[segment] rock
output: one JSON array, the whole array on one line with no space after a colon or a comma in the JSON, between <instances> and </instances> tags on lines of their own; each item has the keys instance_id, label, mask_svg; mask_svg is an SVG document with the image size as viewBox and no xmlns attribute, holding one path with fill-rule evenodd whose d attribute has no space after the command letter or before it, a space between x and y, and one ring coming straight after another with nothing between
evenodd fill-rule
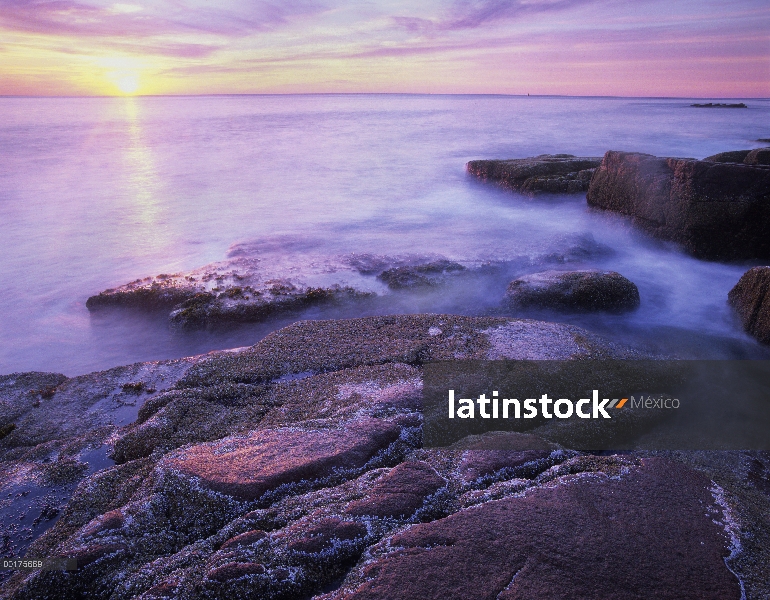
<instances>
[{"instance_id":1,"label":"rock","mask_svg":"<svg viewBox=\"0 0 770 600\"><path fill-rule=\"evenodd\" d=\"M589 205L631 216L635 223L656 237L681 243L685 250L698 257L725 260L770 257L770 169L757 165L723 163L675 158L660 158L645 154L608 151L592 178L587 197Z\"/></svg>"},{"instance_id":2,"label":"rock","mask_svg":"<svg viewBox=\"0 0 770 600\"><path fill-rule=\"evenodd\" d=\"M542 155L522 159L500 160L475 160L467 163L467 169L469 173L485 181L495 181L508 188L530 194L541 192L564 193L574 193L586 191L592 175L601 162L600 157L577 157L567 154L557 154L555 155Z\"/></svg>"},{"instance_id":3,"label":"rock","mask_svg":"<svg viewBox=\"0 0 770 600\"><path fill-rule=\"evenodd\" d=\"M108 556L115 556L119 553L124 553L127 548L125 544L119 543L100 543L78 549L73 552L71 557L76 559L79 570L80 569Z\"/></svg>"},{"instance_id":4,"label":"rock","mask_svg":"<svg viewBox=\"0 0 770 600\"><path fill-rule=\"evenodd\" d=\"M760 266L748 270L728 294L728 301L738 314L745 330L763 343L770 344L770 267Z\"/></svg>"},{"instance_id":5,"label":"rock","mask_svg":"<svg viewBox=\"0 0 770 600\"><path fill-rule=\"evenodd\" d=\"M248 261L242 259L219 265L210 265L187 274L160 275L137 280L113 289L109 289L89 298L85 305L93 313L110 307L125 308L147 311L169 311L169 321L173 328L186 330L240 323L262 321L276 315L300 310L312 306L362 300L376 296L372 292L334 284L327 287L315 287L279 278L270 279L259 275ZM240 264L245 275L224 268Z\"/></svg>"},{"instance_id":6,"label":"rock","mask_svg":"<svg viewBox=\"0 0 770 600\"><path fill-rule=\"evenodd\" d=\"M745 103L696 103L690 105L691 107L708 108L748 108Z\"/></svg>"},{"instance_id":7,"label":"rock","mask_svg":"<svg viewBox=\"0 0 770 600\"><path fill-rule=\"evenodd\" d=\"M196 296L195 289L181 288L174 285L164 285L159 282L155 282L145 287L137 287L131 284L117 289L109 289L88 298L86 306L91 312L110 307L131 308L149 311L167 310L175 306L187 301Z\"/></svg>"},{"instance_id":8,"label":"rock","mask_svg":"<svg viewBox=\"0 0 770 600\"><path fill-rule=\"evenodd\" d=\"M207 578L213 580L222 582L254 574L265 574L265 569L264 565L257 563L245 562L247 563L231 562L213 569L206 574Z\"/></svg>"},{"instance_id":9,"label":"rock","mask_svg":"<svg viewBox=\"0 0 770 600\"><path fill-rule=\"evenodd\" d=\"M251 406L235 408L226 404L238 405L239 401L226 395L227 391L216 387L210 390L211 394L186 394L178 392L170 392L157 398L167 400L160 408L155 403L156 412L141 422L137 421L124 429L114 442L111 458L118 463L122 463L151 455L153 451L162 450L166 451L193 442L215 440L257 425L261 417L267 412L268 408L259 403L254 396L258 396L259 389L253 389L243 395L254 402Z\"/></svg>"},{"instance_id":10,"label":"rock","mask_svg":"<svg viewBox=\"0 0 770 600\"><path fill-rule=\"evenodd\" d=\"M640 302L639 293L636 285L615 271L582 270L584 271L548 271L524 276L511 282L507 290L507 300L513 309L544 308L578 311L609 311L618 312L632 310L638 307Z\"/></svg>"},{"instance_id":11,"label":"rock","mask_svg":"<svg viewBox=\"0 0 770 600\"><path fill-rule=\"evenodd\" d=\"M344 521L338 518L328 518L320 521L305 531L303 536L288 543L288 550L306 553L318 553L333 546L336 541L350 541L363 538L368 534L366 526L361 523L352 521Z\"/></svg>"},{"instance_id":12,"label":"rock","mask_svg":"<svg viewBox=\"0 0 770 600\"><path fill-rule=\"evenodd\" d=\"M92 536L98 533L118 529L122 527L125 521L125 518L120 510L111 510L96 519L85 528L83 529L82 536Z\"/></svg>"},{"instance_id":13,"label":"rock","mask_svg":"<svg viewBox=\"0 0 770 600\"><path fill-rule=\"evenodd\" d=\"M749 165L770 165L770 148L758 148L760 149L723 152L708 157L702 160L709 162L728 163L741 163Z\"/></svg>"},{"instance_id":14,"label":"rock","mask_svg":"<svg viewBox=\"0 0 770 600\"><path fill-rule=\"evenodd\" d=\"M708 162L727 163L743 163L747 156L750 154L751 150L741 150L739 151L731 151L723 152L704 158L703 160Z\"/></svg>"},{"instance_id":15,"label":"rock","mask_svg":"<svg viewBox=\"0 0 770 600\"><path fill-rule=\"evenodd\" d=\"M435 492L446 484L445 480L437 474L435 470L426 463L421 461L407 461L395 467L376 484L367 494L366 498L350 503L346 509L347 514L362 516L366 515L380 517L409 517L422 506L425 498Z\"/></svg>"},{"instance_id":16,"label":"rock","mask_svg":"<svg viewBox=\"0 0 770 600\"><path fill-rule=\"evenodd\" d=\"M770 148L760 148L750 151L749 153L745 158L743 162L748 165L770 165Z\"/></svg>"},{"instance_id":17,"label":"rock","mask_svg":"<svg viewBox=\"0 0 770 600\"><path fill-rule=\"evenodd\" d=\"M422 583L433 582L427 597L445 592L458 581L456 596L624 597L637 588L639 597L733 594L722 578L732 578L722 558L734 549L728 564L745 582L748 598L765 596L770 534L766 522L770 496L765 494L768 460L756 454L716 453L735 457L729 468L715 472L710 453L671 453L678 462L667 463L635 456L595 456L525 433L497 432L465 438L449 448L429 448L421 446L422 380L428 360L638 358L578 327L522 319L441 315L402 315L333 321L302 321L269 335L253 347L164 363L147 363L77 378L19 376L0 380L7 415L32 415L34 402L51 402L52 422L64 415L79 431L99 424L99 442L113 444L125 462L85 474L50 529L28 547L28 556L77 556L94 564L72 572L18 572L0 584L0 596L12 599L107 597L117 600L170 596L182 598L328 598L376 592L388 597L420 597ZM40 473L34 465L68 449L71 440L60 423L42 435L38 447L2 446L3 473ZM112 401L146 402L136 422L125 426L105 425ZM48 401L30 393L49 381L58 388ZM134 395L123 386L140 382L162 392ZM717 507L707 489L712 479L724 487ZM694 456L707 475L697 475L680 463ZM16 420L31 431L35 422L31 416ZM25 502L41 501L35 488ZM421 554L423 562L398 565ZM412 583L417 567L424 582ZM2 480L8 491L17 479ZM434 529L409 527L419 521Z\"/></svg>"},{"instance_id":18,"label":"rock","mask_svg":"<svg viewBox=\"0 0 770 600\"><path fill-rule=\"evenodd\" d=\"M401 429L383 420L364 419L357 422L348 423L341 429L309 430L291 428L256 431L244 437L225 438L217 442L193 446L173 453L162 460L161 470L176 471L195 478L206 488L242 499L256 500L282 486L324 479L342 471L360 469L376 454L398 438Z\"/></svg>"},{"instance_id":19,"label":"rock","mask_svg":"<svg viewBox=\"0 0 770 600\"><path fill-rule=\"evenodd\" d=\"M251 545L267 537L267 534L262 530L251 530L233 537L224 542L220 548L222 550L229 548L234 548Z\"/></svg>"},{"instance_id":20,"label":"rock","mask_svg":"<svg viewBox=\"0 0 770 600\"><path fill-rule=\"evenodd\" d=\"M387 284L389 288L396 290L408 288L432 286L439 284L445 275L464 271L465 267L457 263L446 260L440 260L424 264L411 266L404 266L388 269L379 274L377 278Z\"/></svg>"},{"instance_id":21,"label":"rock","mask_svg":"<svg viewBox=\"0 0 770 600\"><path fill-rule=\"evenodd\" d=\"M175 328L188 330L226 324L262 321L274 315L298 310L312 306L369 298L375 295L370 292L363 292L350 287L332 286L328 288L300 287L293 285L285 285L271 287L268 293L252 289L232 288L216 295L205 293L197 294L174 308L169 315L170 324Z\"/></svg>"},{"instance_id":22,"label":"rock","mask_svg":"<svg viewBox=\"0 0 770 600\"><path fill-rule=\"evenodd\" d=\"M739 582L723 562L728 553L724 531L707 511L715 505L709 478L682 465L657 459L647 459L638 467L630 467L614 478L602 474L566 477L557 485L538 487L521 496L488 502L430 523L416 525L383 541L351 583L328 597L337 600L366 600L398 598L452 599L485 598L622 598L721 599L742 597Z\"/></svg>"},{"instance_id":23,"label":"rock","mask_svg":"<svg viewBox=\"0 0 770 600\"><path fill-rule=\"evenodd\" d=\"M222 353L201 359L177 384L178 388L206 387L229 383L260 383L291 374L309 374L334 371L365 365L396 363L419 365L430 360L479 359L501 360L506 359L563 360L573 357L629 357L624 351L578 327L547 322L499 317L468 317L453 315L422 315L418 314L369 317L354 319L298 322L270 334L250 349L237 353Z\"/></svg>"},{"instance_id":24,"label":"rock","mask_svg":"<svg viewBox=\"0 0 770 600\"><path fill-rule=\"evenodd\" d=\"M520 451L483 449L481 450L470 450L465 453L460 467L460 471L464 480L470 481L494 474L505 469L516 469L526 464L544 460L550 456L551 452L546 450L524 450Z\"/></svg>"}]
</instances>

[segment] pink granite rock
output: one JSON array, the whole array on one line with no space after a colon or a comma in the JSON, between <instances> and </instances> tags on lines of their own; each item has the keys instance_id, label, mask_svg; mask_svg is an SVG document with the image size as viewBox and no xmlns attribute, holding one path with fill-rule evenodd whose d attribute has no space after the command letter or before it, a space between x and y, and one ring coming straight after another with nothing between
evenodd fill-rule
<instances>
[{"instance_id":1,"label":"pink granite rock","mask_svg":"<svg viewBox=\"0 0 770 600\"><path fill-rule=\"evenodd\" d=\"M198 478L204 487L245 500L254 500L282 485L323 478L341 469L354 469L362 467L380 450L386 447L399 436L400 430L397 425L379 419L361 419L332 430L310 430L295 428L283 428L255 431L247 436L226 438L212 443L202 444L178 451L163 460L161 468L176 470L183 474Z\"/></svg>"},{"instance_id":2,"label":"pink granite rock","mask_svg":"<svg viewBox=\"0 0 770 600\"><path fill-rule=\"evenodd\" d=\"M724 529L715 520L709 478L680 464L650 458L616 479L597 474L572 476L555 485L539 487L526 494L473 507L434 522L417 525L385 541L390 550L364 567L362 575L367 580L355 589L334 594L336 599L359 600L402 598L453 599L499 598L503 600L540 598L559 599L590 598L615 599L740 599L740 584L723 562L729 553Z\"/></svg>"}]
</instances>

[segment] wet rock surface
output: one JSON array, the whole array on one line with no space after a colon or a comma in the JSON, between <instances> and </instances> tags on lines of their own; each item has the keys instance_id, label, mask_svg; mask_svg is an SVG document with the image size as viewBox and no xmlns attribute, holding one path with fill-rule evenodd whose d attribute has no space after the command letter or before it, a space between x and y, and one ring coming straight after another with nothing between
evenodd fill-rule
<instances>
[{"instance_id":1,"label":"wet rock surface","mask_svg":"<svg viewBox=\"0 0 770 600\"><path fill-rule=\"evenodd\" d=\"M475 160L467 163L467 172L482 180L496 182L505 187L525 193L534 194L541 192L560 193L576 193L586 191L594 171L602 161L600 157L578 157L567 154L557 154L555 155L542 155L528 158L504 160Z\"/></svg>"},{"instance_id":2,"label":"wet rock surface","mask_svg":"<svg viewBox=\"0 0 770 600\"><path fill-rule=\"evenodd\" d=\"M332 321L302 321L271 334L253 347L163 363L151 363L70 379L55 375L27 374L1 380L14 401L48 385L56 388L49 400L73 411L71 432L54 418L45 426L14 416L18 427L4 439L7 465L32 465L46 449L89 433L96 423L100 441L118 461L77 474L51 528L31 540L27 555L78 557L78 571L16 572L0 589L5 598L189 598L506 597L739 597L743 581L750 599L767 592L767 526L759 516L770 508L770 498L761 488L768 460L761 456L738 456L725 468L714 457L669 453L664 457L594 456L552 442L535 432L474 437L448 448L422 448L421 366L428 360L474 358L584 359L637 356L576 327L521 319L440 315L404 315ZM112 420L115 399L132 400L133 422ZM90 413L94 421L75 418Z\"/></svg>"},{"instance_id":3,"label":"wet rock surface","mask_svg":"<svg viewBox=\"0 0 770 600\"><path fill-rule=\"evenodd\" d=\"M587 195L589 205L631 216L635 223L656 237L680 243L685 250L698 257L724 260L762 258L770 255L770 168L757 163L743 164L675 158L660 158L645 154L608 151L592 178Z\"/></svg>"},{"instance_id":4,"label":"wet rock surface","mask_svg":"<svg viewBox=\"0 0 770 600\"><path fill-rule=\"evenodd\" d=\"M135 364L89 375L68 378L61 374L39 373L17 373L0 377L0 424L6 432L0 441L0 533L2 537L1 558L22 557L30 544L58 521L72 498L79 483L96 472L113 464L107 455L109 441L117 429L133 421L142 402L155 397L172 384L192 365L193 359ZM107 528L115 521L106 515L103 528Z\"/></svg>"},{"instance_id":5,"label":"wet rock surface","mask_svg":"<svg viewBox=\"0 0 770 600\"><path fill-rule=\"evenodd\" d=\"M638 289L635 284L615 271L582 270L580 271L548 271L524 276L511 282L507 290L507 299L510 306L515 309L540 308L549 308L572 311L602 311L621 312L635 309L639 306L640 300Z\"/></svg>"},{"instance_id":6,"label":"wet rock surface","mask_svg":"<svg viewBox=\"0 0 770 600\"><path fill-rule=\"evenodd\" d=\"M765 344L770 344L770 267L754 267L746 272L728 294L728 300L738 315L745 330Z\"/></svg>"}]
</instances>

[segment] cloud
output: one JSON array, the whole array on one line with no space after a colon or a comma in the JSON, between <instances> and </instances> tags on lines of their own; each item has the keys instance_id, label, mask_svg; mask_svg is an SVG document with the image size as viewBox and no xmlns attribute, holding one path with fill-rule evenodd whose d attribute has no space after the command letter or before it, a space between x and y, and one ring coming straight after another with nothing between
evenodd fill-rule
<instances>
[{"instance_id":1,"label":"cloud","mask_svg":"<svg viewBox=\"0 0 770 600\"><path fill-rule=\"evenodd\" d=\"M601 4L602 0L474 0L472 1L457 1L442 15L435 18L430 18L407 16L396 16L392 18L396 26L412 33L431 34L441 32L473 29L503 21L508 21L534 14L551 12L566 11L587 4Z\"/></svg>"},{"instance_id":2,"label":"cloud","mask_svg":"<svg viewBox=\"0 0 770 600\"><path fill-rule=\"evenodd\" d=\"M247 35L256 32L269 30L287 23L296 17L317 14L326 8L314 0L288 0L281 2L256 2L239 11L219 8L185 6L179 3L160 3L147 8L128 2L121 2L104 5L91 4L76 0L0 0L0 28L37 34L86 37L146 37L160 35L192 33L231 36Z\"/></svg>"}]
</instances>

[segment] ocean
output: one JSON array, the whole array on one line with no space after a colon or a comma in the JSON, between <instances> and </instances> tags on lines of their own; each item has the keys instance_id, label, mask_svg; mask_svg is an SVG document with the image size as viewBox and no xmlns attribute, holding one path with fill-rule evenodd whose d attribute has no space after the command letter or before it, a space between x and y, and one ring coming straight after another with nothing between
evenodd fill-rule
<instances>
[{"instance_id":1,"label":"ocean","mask_svg":"<svg viewBox=\"0 0 770 600\"><path fill-rule=\"evenodd\" d=\"M770 353L745 334L726 302L727 293L751 263L729 264L697 260L634 229L624 217L588 208L584 194L524 196L476 181L465 173L466 161L483 158L519 158L552 152L596 157L611 149L699 159L718 152L762 146L756 139L770 137L770 100L745 100L749 109L697 109L686 99L406 95L271 95L249 96L97 98L0 98L0 374L53 370L70 376L134 362L178 357L251 344L292 320L415 312L513 315L501 302L510 277L552 268L600 268L618 271L639 285L641 308L625 315L570 315L543 312L523 315L575 324L643 350L694 358L770 358ZM85 305L88 296L145 276L179 272L248 256L272 273L303 281L350 284L376 292L379 298L364 303L313 309L248 326L193 332L172 331L164 317L121 311L90 315ZM504 265L484 275L420 293L397 293L349 266L362 257L384 261L447 258L476 269Z\"/></svg>"}]
</instances>

